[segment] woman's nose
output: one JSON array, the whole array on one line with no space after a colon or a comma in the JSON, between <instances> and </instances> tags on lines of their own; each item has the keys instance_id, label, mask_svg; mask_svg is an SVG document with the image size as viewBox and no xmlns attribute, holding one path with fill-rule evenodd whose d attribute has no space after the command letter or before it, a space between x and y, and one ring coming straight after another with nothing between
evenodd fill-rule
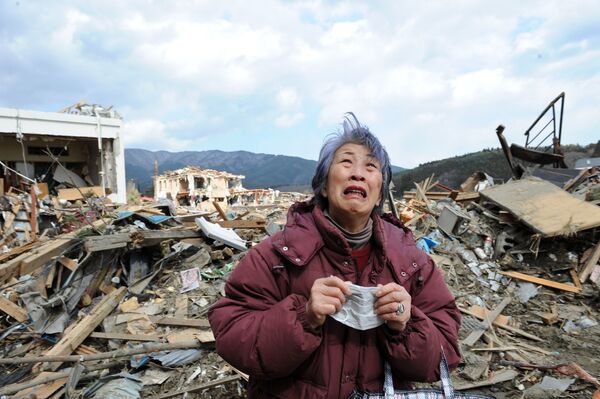
<instances>
[{"instance_id":1,"label":"woman's nose","mask_svg":"<svg viewBox=\"0 0 600 399\"><path fill-rule=\"evenodd\" d=\"M365 180L364 173L359 167L355 167L352 171L351 176L351 180L362 181L364 181Z\"/></svg>"}]
</instances>

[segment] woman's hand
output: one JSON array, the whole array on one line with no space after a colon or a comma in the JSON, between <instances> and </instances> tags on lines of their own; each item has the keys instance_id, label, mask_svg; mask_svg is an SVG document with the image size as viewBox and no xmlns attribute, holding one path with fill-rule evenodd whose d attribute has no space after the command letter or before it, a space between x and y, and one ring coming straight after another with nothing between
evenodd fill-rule
<instances>
[{"instance_id":1,"label":"woman's hand","mask_svg":"<svg viewBox=\"0 0 600 399\"><path fill-rule=\"evenodd\" d=\"M320 278L315 280L311 288L310 297L306 306L306 315L311 328L316 329L323 325L327 316L335 313L341 310L343 304L346 300L346 296L351 295L351 291L347 284L339 278L334 276L324 278Z\"/></svg>"},{"instance_id":2,"label":"woman's hand","mask_svg":"<svg viewBox=\"0 0 600 399\"><path fill-rule=\"evenodd\" d=\"M378 285L379 290L376 293L375 311L381 318L385 320L388 327L396 331L400 332L404 330L411 315L411 297L402 285L394 283L389 283L385 285Z\"/></svg>"}]
</instances>

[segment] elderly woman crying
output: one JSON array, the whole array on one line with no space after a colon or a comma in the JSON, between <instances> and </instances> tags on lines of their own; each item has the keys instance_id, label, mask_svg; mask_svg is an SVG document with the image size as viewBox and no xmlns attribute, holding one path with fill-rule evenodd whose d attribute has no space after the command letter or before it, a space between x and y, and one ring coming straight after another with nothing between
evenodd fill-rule
<instances>
[{"instance_id":1,"label":"elderly woman crying","mask_svg":"<svg viewBox=\"0 0 600 399\"><path fill-rule=\"evenodd\" d=\"M433 381L439 379L439 365L443 350L451 369L459 363L458 334L460 314L440 272L428 255L416 247L410 231L391 215L381 215L382 206L391 178L391 169L388 154L377 138L351 114L347 114L339 132L329 137L321 149L312 185L314 196L310 201L294 204L289 210L285 229L251 249L229 277L225 289L226 295L210 309L209 318L216 340L217 351L229 363L250 375L248 398L347 398L354 392L382 392L384 380L384 362L390 364L395 386L409 388L411 381Z\"/></svg>"}]
</instances>

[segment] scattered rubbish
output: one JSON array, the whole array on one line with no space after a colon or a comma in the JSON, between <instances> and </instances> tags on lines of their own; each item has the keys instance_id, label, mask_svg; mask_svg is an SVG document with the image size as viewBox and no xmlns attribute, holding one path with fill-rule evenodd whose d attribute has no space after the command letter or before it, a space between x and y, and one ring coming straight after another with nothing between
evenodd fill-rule
<instances>
[{"instance_id":1,"label":"scattered rubbish","mask_svg":"<svg viewBox=\"0 0 600 399\"><path fill-rule=\"evenodd\" d=\"M535 297L538 293L538 287L531 283L518 283L518 290L515 292L518 298L521 303L527 303L531 298Z\"/></svg>"},{"instance_id":2,"label":"scattered rubbish","mask_svg":"<svg viewBox=\"0 0 600 399\"><path fill-rule=\"evenodd\" d=\"M544 376L541 382L533 386L525 391L526 397L537 397L546 398L557 397L561 397L564 393L575 381L575 379L568 379L564 378L560 379L549 376Z\"/></svg>"},{"instance_id":3,"label":"scattered rubbish","mask_svg":"<svg viewBox=\"0 0 600 399\"><path fill-rule=\"evenodd\" d=\"M181 276L182 286L180 292L183 293L194 289L199 288L201 278L200 275L200 269L196 267L189 269L180 271Z\"/></svg>"}]
</instances>

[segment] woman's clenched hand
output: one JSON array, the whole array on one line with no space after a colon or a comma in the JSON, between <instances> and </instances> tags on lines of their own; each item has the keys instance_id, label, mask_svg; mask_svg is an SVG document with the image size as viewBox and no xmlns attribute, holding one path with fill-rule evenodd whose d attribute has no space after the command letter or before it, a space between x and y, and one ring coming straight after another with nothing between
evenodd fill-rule
<instances>
[{"instance_id":1,"label":"woman's clenched hand","mask_svg":"<svg viewBox=\"0 0 600 399\"><path fill-rule=\"evenodd\" d=\"M311 287L310 296L306 306L306 313L308 322L313 329L317 329L324 324L326 317L339 311L346 300L346 296L351 295L351 291L347 284L339 278L334 276L316 279Z\"/></svg>"},{"instance_id":2,"label":"woman's clenched hand","mask_svg":"<svg viewBox=\"0 0 600 399\"><path fill-rule=\"evenodd\" d=\"M403 331L406 327L406 325L411 316L411 297L408 293L405 288L398 284L394 283L389 283L385 285L378 285L379 290L376 293L375 311L381 318L385 320L388 327L399 332Z\"/></svg>"}]
</instances>

